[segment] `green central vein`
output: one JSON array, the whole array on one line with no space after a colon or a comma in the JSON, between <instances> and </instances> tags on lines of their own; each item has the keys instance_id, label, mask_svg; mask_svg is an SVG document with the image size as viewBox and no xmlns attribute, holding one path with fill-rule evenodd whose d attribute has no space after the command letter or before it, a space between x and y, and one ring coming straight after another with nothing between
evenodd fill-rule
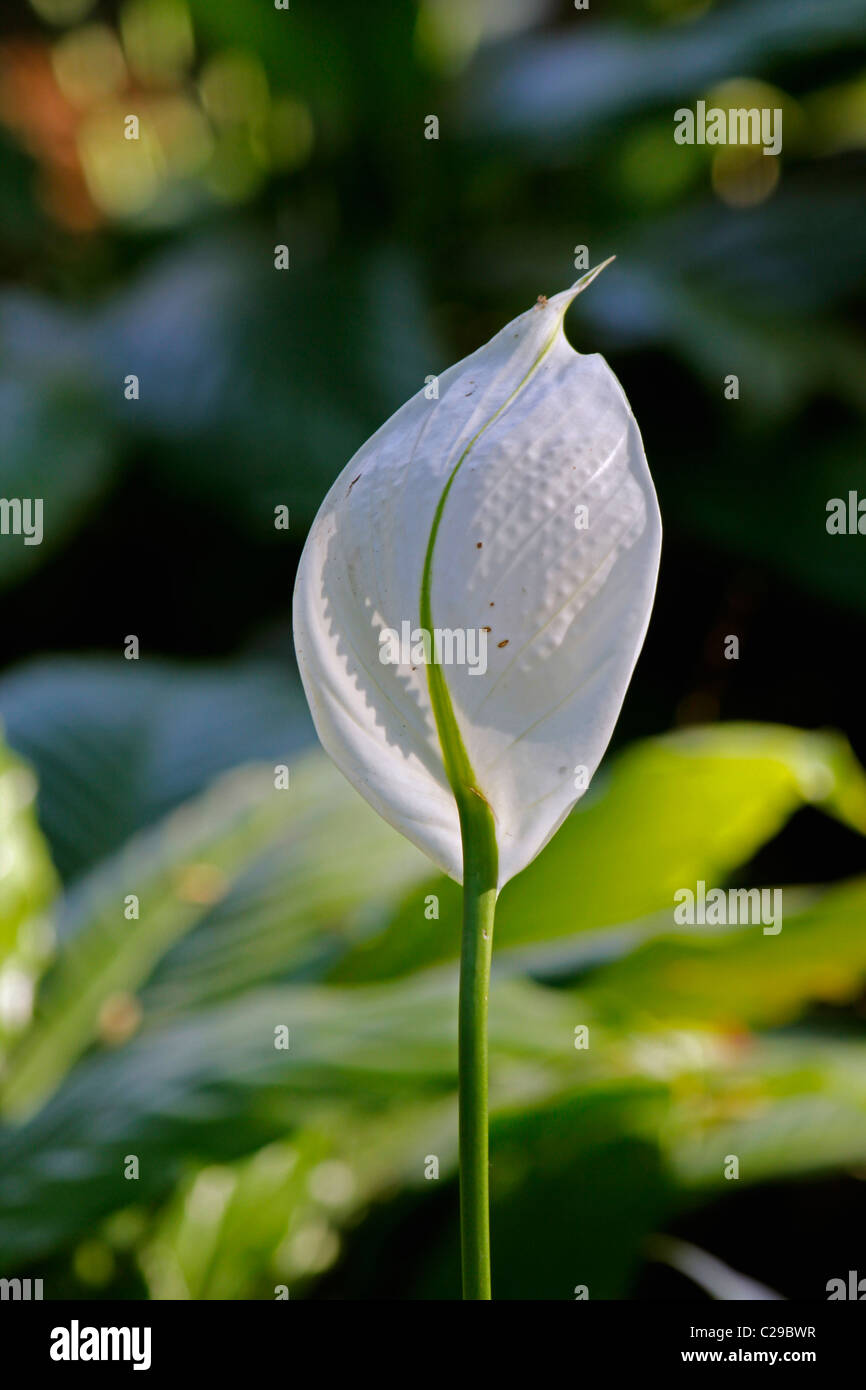
<instances>
[{"instance_id":1,"label":"green central vein","mask_svg":"<svg viewBox=\"0 0 866 1390\"><path fill-rule=\"evenodd\" d=\"M440 664L432 660L427 666L428 687L446 773L462 816L466 796L486 804L471 765L455 715L450 693ZM532 377L555 341L565 311L564 308L553 331L519 383L504 402L478 430L465 447L449 475L436 507L429 535L422 574L420 598L420 624L430 635L431 645L433 630L432 599L432 572L435 547L447 499L458 472L481 436L510 406Z\"/></svg>"}]
</instances>

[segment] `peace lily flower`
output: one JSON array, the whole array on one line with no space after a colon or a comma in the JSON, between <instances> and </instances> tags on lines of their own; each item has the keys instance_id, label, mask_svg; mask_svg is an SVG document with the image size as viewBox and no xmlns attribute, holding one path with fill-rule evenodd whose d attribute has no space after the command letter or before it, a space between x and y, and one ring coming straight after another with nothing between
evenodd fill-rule
<instances>
[{"instance_id":1,"label":"peace lily flower","mask_svg":"<svg viewBox=\"0 0 866 1390\"><path fill-rule=\"evenodd\" d=\"M461 1199L465 1296L489 1297L487 1212L486 1005L495 899L502 886L536 857L583 793L607 746L648 625L658 571L661 531L658 507L636 422L620 385L602 356L575 353L562 330L565 310L605 266L601 265L554 298L541 299L480 349L428 383L362 446L331 488L312 527L300 563L294 599L294 631L300 671L319 737L336 764L376 810L465 888L460 1009Z\"/></svg>"}]
</instances>

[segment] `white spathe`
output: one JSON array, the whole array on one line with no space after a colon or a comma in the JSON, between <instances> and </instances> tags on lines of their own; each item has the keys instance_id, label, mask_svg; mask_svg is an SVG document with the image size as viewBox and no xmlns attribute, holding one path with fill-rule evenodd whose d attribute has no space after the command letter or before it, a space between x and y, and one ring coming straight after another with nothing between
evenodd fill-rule
<instances>
[{"instance_id":1,"label":"white spathe","mask_svg":"<svg viewBox=\"0 0 866 1390\"><path fill-rule=\"evenodd\" d=\"M360 449L331 488L312 527L300 563L294 599L294 632L300 671L319 737L336 764L377 811L458 882L462 880L462 852L456 802L445 772L424 666L382 664L379 632L418 627L422 573L435 511L451 474L457 469L442 512L432 559L431 605L433 629L488 629L486 672L464 665L442 666L456 719L479 788L494 811L501 886L533 860L582 794L582 768L591 777L605 752L648 625L659 563L662 524L638 428L622 389L602 356L575 353L563 334L563 316L570 302L603 267L596 268L570 289L524 312L480 349L440 375L438 400L419 391Z\"/></svg>"}]
</instances>

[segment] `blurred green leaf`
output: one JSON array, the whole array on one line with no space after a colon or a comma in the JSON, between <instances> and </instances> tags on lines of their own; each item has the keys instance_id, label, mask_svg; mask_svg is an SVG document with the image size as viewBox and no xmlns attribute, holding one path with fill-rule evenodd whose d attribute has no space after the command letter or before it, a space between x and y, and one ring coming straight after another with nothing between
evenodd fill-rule
<instances>
[{"instance_id":1,"label":"blurred green leaf","mask_svg":"<svg viewBox=\"0 0 866 1390\"><path fill-rule=\"evenodd\" d=\"M36 781L30 769L0 742L0 832L2 836L3 854L0 875L0 953L4 954L13 946L20 924L44 909L54 894L54 874L35 816Z\"/></svg>"},{"instance_id":2,"label":"blurred green leaf","mask_svg":"<svg viewBox=\"0 0 866 1390\"><path fill-rule=\"evenodd\" d=\"M293 768L289 790L276 788L273 767L246 768L217 783L201 800L182 807L155 830L143 833L67 898L58 926L62 950L39 998L35 1025L9 1059L0 1083L0 1108L13 1113L30 1110L52 1090L85 1047L100 1034L107 1043L119 1041L138 1025L136 994L169 948L199 924L205 923L203 949L180 959L177 976L155 991L158 1006L178 1008L251 985L258 980L278 977L350 930L358 915L380 915L418 874L421 856L368 809L322 755ZM223 913L211 939L205 920L214 904L227 903L231 888L252 865L264 859L279 870L278 890L260 913L250 913L245 894ZM127 918L129 895L138 898L140 916ZM342 846L338 861L331 855L332 834Z\"/></svg>"},{"instance_id":3,"label":"blurred green leaf","mask_svg":"<svg viewBox=\"0 0 866 1390\"><path fill-rule=\"evenodd\" d=\"M584 995L603 1015L662 1020L670 1026L701 1021L732 1030L789 1023L811 1002L842 1004L855 1000L866 977L866 933L862 930L866 909L866 879L825 891L782 893L784 919L779 936L764 936L760 926L670 928L669 938L651 942L612 964L602 967L585 986ZM793 898L793 912L785 905Z\"/></svg>"},{"instance_id":4,"label":"blurred green leaf","mask_svg":"<svg viewBox=\"0 0 866 1390\"><path fill-rule=\"evenodd\" d=\"M118 388L116 414L158 444L151 457L164 486L208 497L259 537L274 539L274 507L290 506L291 525L302 530L311 521L329 484L369 435L442 364L427 329L427 311L414 267L401 254L385 249L375 256L321 264L303 257L286 272L275 271L273 241L222 240L177 251L148 270L134 287L111 305L98 331L104 362L133 361L144 385L133 417Z\"/></svg>"},{"instance_id":5,"label":"blurred green leaf","mask_svg":"<svg viewBox=\"0 0 866 1390\"><path fill-rule=\"evenodd\" d=\"M246 1155L339 1106L344 1117L402 1103L414 1110L425 1098L435 1102L452 1093L456 1078L456 997L452 972L420 978L400 991L384 988L342 990L302 987L249 991L242 999L189 1015L137 1038L119 1050L82 1062L48 1103L22 1126L0 1128L0 1247L8 1264L57 1247L119 1206L165 1196L188 1158L198 1156L220 1161ZM536 1093L551 1073L551 1035L558 1039L560 1079L570 1072L572 1001L516 980L499 989L491 1003L491 1046L497 1059L493 1093L494 1104ZM124 1175L124 1155L137 1155L141 1172L133 1194ZM275 1028L290 1029L289 1049L275 1047Z\"/></svg>"},{"instance_id":6,"label":"blurred green leaf","mask_svg":"<svg viewBox=\"0 0 866 1390\"><path fill-rule=\"evenodd\" d=\"M357 11L351 0L335 0L325 9L312 10L296 5L290 14L273 13L255 0L189 0L197 26L208 44L257 54L274 80L311 100L328 133L333 122L340 129L344 123L403 110L421 76L413 62L412 37L415 20L414 8L401 0L378 0L375 25L357 25Z\"/></svg>"},{"instance_id":7,"label":"blurred green leaf","mask_svg":"<svg viewBox=\"0 0 866 1390\"><path fill-rule=\"evenodd\" d=\"M0 711L11 745L32 763L40 780L39 814L61 874L71 880L120 847L130 836L204 788L213 776L239 763L259 758L285 763L311 736L308 714L298 686L278 663L254 660L233 665L191 665L151 659L128 661L117 658L53 658L20 666L0 680Z\"/></svg>"},{"instance_id":8,"label":"blurred green leaf","mask_svg":"<svg viewBox=\"0 0 866 1390\"><path fill-rule=\"evenodd\" d=\"M0 739L0 1037L20 1029L29 1021L31 1001L29 993L51 954L53 935L47 915L57 887L56 875L35 815L36 780L30 768L10 752Z\"/></svg>"},{"instance_id":9,"label":"blurred green leaf","mask_svg":"<svg viewBox=\"0 0 866 1390\"><path fill-rule=\"evenodd\" d=\"M431 1145L442 1152L449 1172L453 1163L453 1106L449 1100L440 1105L428 1100L415 1107L402 1105L369 1117L344 1114L319 1117L315 1127L297 1130L288 1141L274 1142L238 1163L200 1168L182 1183L167 1205L139 1256L152 1298L215 1299L275 1298L275 1285L286 1283L293 1298L336 1260L342 1239L350 1237L371 1203L385 1199L397 1189L420 1188L425 1156Z\"/></svg>"},{"instance_id":10,"label":"blurred green leaf","mask_svg":"<svg viewBox=\"0 0 866 1390\"><path fill-rule=\"evenodd\" d=\"M260 540L279 542L274 520L276 506L289 506L292 528L303 534L331 481L370 434L443 363L443 354L435 345L417 269L403 253L389 247L323 263L301 248L285 273L274 269L274 231L212 237L172 249L146 266L125 290L89 312L60 311L47 299L19 292L0 300L0 341L13 345L19 377L0 373L4 495L46 497L46 539L55 540L80 520L107 477L117 452L147 445L146 458L169 496L207 501ZM26 547L17 538L0 551L11 568L37 562L40 547ZM130 372L139 378L140 397L127 401L123 383Z\"/></svg>"},{"instance_id":11,"label":"blurred green leaf","mask_svg":"<svg viewBox=\"0 0 866 1390\"><path fill-rule=\"evenodd\" d=\"M707 1076L702 1088L682 1089L679 1106L672 1112L662 1140L680 1183L698 1191L719 1185L728 1154L739 1158L739 1181L751 1184L846 1166L861 1167L866 1156L866 1049L861 1039L842 1041L817 1034L795 1033L789 1036L756 1040L741 1047L735 1065L715 1077Z\"/></svg>"},{"instance_id":12,"label":"blurred green leaf","mask_svg":"<svg viewBox=\"0 0 866 1390\"><path fill-rule=\"evenodd\" d=\"M519 45L504 45L483 56L472 71L467 93L468 121L477 136L500 136L546 146L598 134L598 128L647 107L693 101L712 83L757 67L770 72L786 61L841 49L861 39L866 15L864 0L834 0L833 5L816 5L813 0L736 0L676 27L630 29L612 24L587 26L586 30L522 38Z\"/></svg>"},{"instance_id":13,"label":"blurred green leaf","mask_svg":"<svg viewBox=\"0 0 866 1390\"><path fill-rule=\"evenodd\" d=\"M780 726L728 724L684 731L631 746L602 774L539 858L504 891L497 912L495 960L512 948L627 923L673 907L673 893L702 879L712 886L723 882L778 833L796 809L812 802L866 834L866 779L845 740L836 735L804 732ZM383 937L369 941L334 968L338 980L388 978L455 955L458 948L459 890L444 879L427 885L410 898ZM440 896L440 921L425 919L423 898L432 891Z\"/></svg>"},{"instance_id":14,"label":"blurred green leaf","mask_svg":"<svg viewBox=\"0 0 866 1390\"><path fill-rule=\"evenodd\" d=\"M28 543L24 533L0 535L0 586L10 585L41 565L80 523L106 488L112 475L114 456L111 427L101 415L93 398L92 383L85 375L57 377L48 374L15 374L7 372L0 374L0 496L5 499L28 499L42 504L41 528L32 529L38 517L31 512L29 527L34 543ZM4 322L0 315L0 344L5 338Z\"/></svg>"}]
</instances>

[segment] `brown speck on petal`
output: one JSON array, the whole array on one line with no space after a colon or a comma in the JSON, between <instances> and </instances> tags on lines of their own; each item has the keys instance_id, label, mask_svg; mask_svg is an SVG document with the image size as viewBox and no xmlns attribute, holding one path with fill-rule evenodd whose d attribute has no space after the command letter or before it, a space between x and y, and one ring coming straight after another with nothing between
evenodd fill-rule
<instances>
[{"instance_id":1,"label":"brown speck on petal","mask_svg":"<svg viewBox=\"0 0 866 1390\"><path fill-rule=\"evenodd\" d=\"M480 541L476 543L476 548L480 550L484 544Z\"/></svg>"},{"instance_id":2,"label":"brown speck on petal","mask_svg":"<svg viewBox=\"0 0 866 1390\"><path fill-rule=\"evenodd\" d=\"M505 639L497 644L499 648L503 648L508 645L509 639Z\"/></svg>"}]
</instances>

